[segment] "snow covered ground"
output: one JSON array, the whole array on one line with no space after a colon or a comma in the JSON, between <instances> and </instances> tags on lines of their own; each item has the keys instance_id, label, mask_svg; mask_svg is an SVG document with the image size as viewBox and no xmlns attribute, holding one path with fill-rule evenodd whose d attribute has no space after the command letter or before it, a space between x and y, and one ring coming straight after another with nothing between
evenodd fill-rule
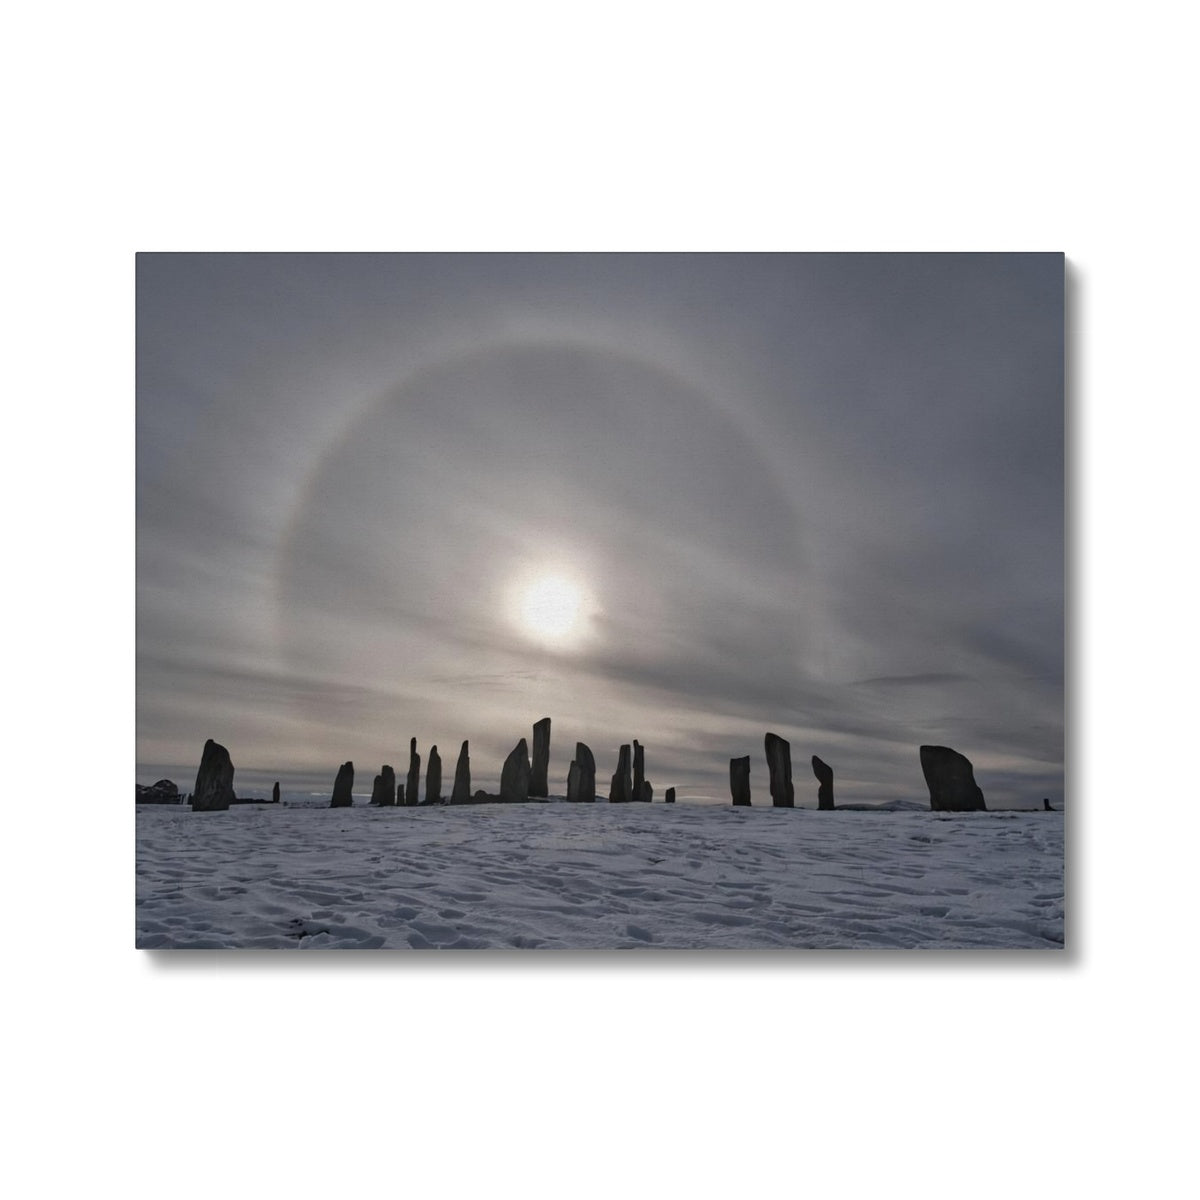
<instances>
[{"instance_id":1,"label":"snow covered ground","mask_svg":"<svg viewBox=\"0 0 1200 1200\"><path fill-rule=\"evenodd\" d=\"M137 813L137 946L144 948L726 948L1063 947L1063 813L936 814L928 811L832 812L731 806L537 804L387 809L251 805L209 815L174 806L139 806Z\"/></svg>"}]
</instances>

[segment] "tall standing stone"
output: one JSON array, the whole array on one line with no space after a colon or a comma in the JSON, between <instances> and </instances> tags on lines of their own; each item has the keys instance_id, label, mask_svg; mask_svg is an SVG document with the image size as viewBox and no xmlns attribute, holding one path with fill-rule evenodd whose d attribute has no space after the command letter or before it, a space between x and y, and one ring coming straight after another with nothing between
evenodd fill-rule
<instances>
[{"instance_id":1,"label":"tall standing stone","mask_svg":"<svg viewBox=\"0 0 1200 1200\"><path fill-rule=\"evenodd\" d=\"M280 785L279 781L275 781L272 792L272 802L278 804L280 801Z\"/></svg>"},{"instance_id":2,"label":"tall standing stone","mask_svg":"<svg viewBox=\"0 0 1200 1200\"><path fill-rule=\"evenodd\" d=\"M208 738L204 746L191 801L192 811L223 811L228 809L234 798L233 784L234 770L227 748Z\"/></svg>"},{"instance_id":3,"label":"tall standing stone","mask_svg":"<svg viewBox=\"0 0 1200 1200\"><path fill-rule=\"evenodd\" d=\"M666 790L664 799L666 803L675 804L676 796L676 791L675 787L671 787Z\"/></svg>"},{"instance_id":4,"label":"tall standing stone","mask_svg":"<svg viewBox=\"0 0 1200 1200\"><path fill-rule=\"evenodd\" d=\"M633 776L632 799L640 802L643 798L643 785L645 781L644 764L644 747L635 739L633 743Z\"/></svg>"},{"instance_id":5,"label":"tall standing stone","mask_svg":"<svg viewBox=\"0 0 1200 1200\"><path fill-rule=\"evenodd\" d=\"M794 788L790 755L790 743L778 735L768 731L765 736L765 752L769 773L769 785L773 806L778 807L794 807Z\"/></svg>"},{"instance_id":6,"label":"tall standing stone","mask_svg":"<svg viewBox=\"0 0 1200 1200\"><path fill-rule=\"evenodd\" d=\"M574 764L579 770L578 794L577 799L581 802L594 802L596 798L596 766L593 753L587 745L581 742L576 743Z\"/></svg>"},{"instance_id":7,"label":"tall standing stone","mask_svg":"<svg viewBox=\"0 0 1200 1200\"><path fill-rule=\"evenodd\" d=\"M352 806L352 791L354 775L353 761L347 761L339 767L334 784L331 807L347 807Z\"/></svg>"},{"instance_id":8,"label":"tall standing stone","mask_svg":"<svg viewBox=\"0 0 1200 1200\"><path fill-rule=\"evenodd\" d=\"M374 777L373 783L371 797L368 803L369 806L379 806L384 802L381 800L382 780L382 776L378 774Z\"/></svg>"},{"instance_id":9,"label":"tall standing stone","mask_svg":"<svg viewBox=\"0 0 1200 1200\"><path fill-rule=\"evenodd\" d=\"M750 777L750 756L739 758L731 758L730 763L730 784L733 806L747 806L751 805Z\"/></svg>"},{"instance_id":10,"label":"tall standing stone","mask_svg":"<svg viewBox=\"0 0 1200 1200\"><path fill-rule=\"evenodd\" d=\"M461 747L456 766L454 784L450 800L451 804L466 803L471 799L469 752L469 742L464 740Z\"/></svg>"},{"instance_id":11,"label":"tall standing stone","mask_svg":"<svg viewBox=\"0 0 1200 1200\"><path fill-rule=\"evenodd\" d=\"M972 763L963 755L948 747L928 745L922 745L919 750L920 761L930 793L931 809L935 811L987 811L983 793L974 780Z\"/></svg>"},{"instance_id":12,"label":"tall standing stone","mask_svg":"<svg viewBox=\"0 0 1200 1200\"><path fill-rule=\"evenodd\" d=\"M551 727L551 717L544 717L533 726L533 735L531 769L529 795L533 797L548 797L548 773Z\"/></svg>"},{"instance_id":13,"label":"tall standing stone","mask_svg":"<svg viewBox=\"0 0 1200 1200\"><path fill-rule=\"evenodd\" d=\"M572 803L579 802L580 798L581 769L577 761L572 760L569 769L567 783L567 800Z\"/></svg>"},{"instance_id":14,"label":"tall standing stone","mask_svg":"<svg viewBox=\"0 0 1200 1200\"><path fill-rule=\"evenodd\" d=\"M523 802L528 799L531 768L526 740L522 738L505 760L502 770L500 795L503 802Z\"/></svg>"},{"instance_id":15,"label":"tall standing stone","mask_svg":"<svg viewBox=\"0 0 1200 1200\"><path fill-rule=\"evenodd\" d=\"M407 777L405 796L405 805L412 806L418 804L420 763L421 759L416 749L417 740L414 736L410 741L410 762Z\"/></svg>"},{"instance_id":16,"label":"tall standing stone","mask_svg":"<svg viewBox=\"0 0 1200 1200\"><path fill-rule=\"evenodd\" d=\"M824 811L830 811L835 808L834 799L834 774L832 768L817 756L813 755L811 760L814 774L819 782L818 797L818 809Z\"/></svg>"},{"instance_id":17,"label":"tall standing stone","mask_svg":"<svg viewBox=\"0 0 1200 1200\"><path fill-rule=\"evenodd\" d=\"M427 768L425 798L426 804L435 804L441 800L441 780L442 774L440 757L436 744L431 747Z\"/></svg>"},{"instance_id":18,"label":"tall standing stone","mask_svg":"<svg viewBox=\"0 0 1200 1200\"><path fill-rule=\"evenodd\" d=\"M620 748L618 765L617 770L611 778L609 802L630 802L632 798L632 783L630 769L630 744L623 744Z\"/></svg>"}]
</instances>

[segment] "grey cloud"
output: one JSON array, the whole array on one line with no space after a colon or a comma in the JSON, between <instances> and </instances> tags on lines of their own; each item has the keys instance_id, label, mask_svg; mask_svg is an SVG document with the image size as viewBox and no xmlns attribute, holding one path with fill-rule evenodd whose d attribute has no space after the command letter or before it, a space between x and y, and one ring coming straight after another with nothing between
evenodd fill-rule
<instances>
[{"instance_id":1,"label":"grey cloud","mask_svg":"<svg viewBox=\"0 0 1200 1200\"><path fill-rule=\"evenodd\" d=\"M246 754L261 762L380 756L405 735L471 737L489 755L523 732L516 714L568 714L583 741L660 740L671 767L720 796L724 751L759 725L852 750L863 797L909 794L915 744L936 732L1010 761L1001 786L1015 803L1026 785L1061 791L1063 576L1062 259L1056 255L140 256L138 268L138 544L139 760L190 763L206 712L237 711ZM509 610L514 577L565 566L591 588L597 607L587 644L554 653L527 640Z\"/></svg>"}]
</instances>

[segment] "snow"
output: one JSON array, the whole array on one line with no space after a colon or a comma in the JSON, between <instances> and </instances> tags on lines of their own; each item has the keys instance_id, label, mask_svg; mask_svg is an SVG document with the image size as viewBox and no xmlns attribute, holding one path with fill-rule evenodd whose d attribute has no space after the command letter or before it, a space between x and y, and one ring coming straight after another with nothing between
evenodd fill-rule
<instances>
[{"instance_id":1,"label":"snow","mask_svg":"<svg viewBox=\"0 0 1200 1200\"><path fill-rule=\"evenodd\" d=\"M137 807L137 947L144 948L760 949L779 948L1063 948L1063 814L1059 812L934 813L905 807L888 811L834 811L678 804L549 804L373 809L284 805L238 807L222 814L168 806Z\"/></svg>"}]
</instances>

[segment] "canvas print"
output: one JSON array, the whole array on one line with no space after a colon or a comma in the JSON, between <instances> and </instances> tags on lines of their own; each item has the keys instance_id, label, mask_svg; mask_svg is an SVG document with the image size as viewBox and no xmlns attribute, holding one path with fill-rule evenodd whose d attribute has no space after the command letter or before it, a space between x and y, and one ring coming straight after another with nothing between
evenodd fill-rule
<instances>
[{"instance_id":1,"label":"canvas print","mask_svg":"<svg viewBox=\"0 0 1200 1200\"><path fill-rule=\"evenodd\" d=\"M1064 263L1062 254L143 254L136 259L136 945L141 948L574 950L1061 949L1064 944Z\"/></svg>"}]
</instances>

